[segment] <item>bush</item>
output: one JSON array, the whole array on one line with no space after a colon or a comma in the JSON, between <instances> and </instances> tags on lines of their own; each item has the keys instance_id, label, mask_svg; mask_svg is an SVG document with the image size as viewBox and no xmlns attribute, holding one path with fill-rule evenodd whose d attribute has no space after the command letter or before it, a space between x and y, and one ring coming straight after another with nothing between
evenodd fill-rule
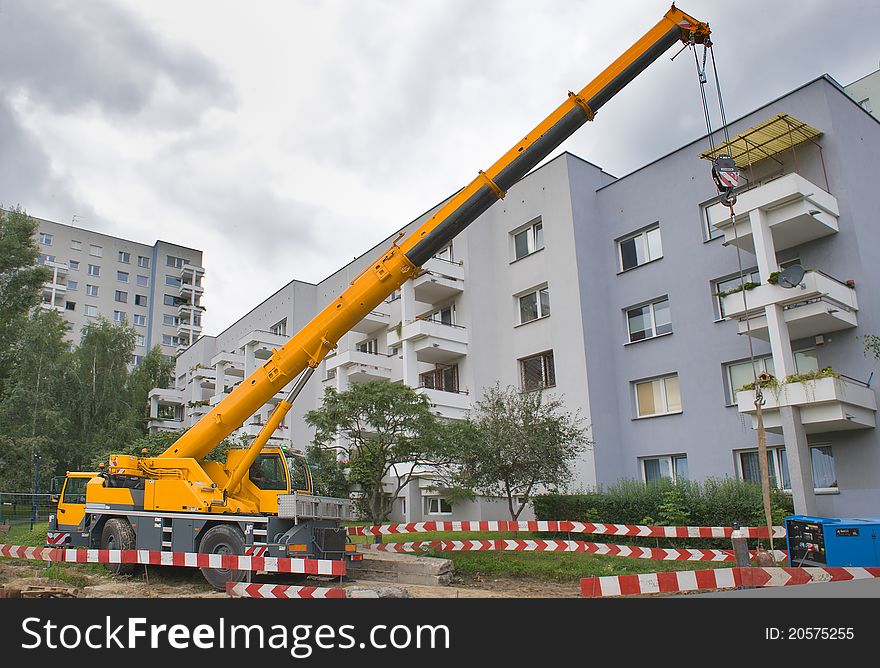
<instances>
[{"instance_id":1,"label":"bush","mask_svg":"<svg viewBox=\"0 0 880 668\"><path fill-rule=\"evenodd\" d=\"M710 478L703 482L683 481L676 484L666 480L649 484L636 480L622 480L612 486L592 492L579 494L545 494L534 497L533 501L536 517L540 520L570 520L596 523L719 526L732 526L735 522L742 526L759 526L764 524L764 515L761 485L729 478L719 479ZM774 525L781 525L786 515L793 513L792 499L777 489L771 489L771 502Z\"/></svg>"}]
</instances>

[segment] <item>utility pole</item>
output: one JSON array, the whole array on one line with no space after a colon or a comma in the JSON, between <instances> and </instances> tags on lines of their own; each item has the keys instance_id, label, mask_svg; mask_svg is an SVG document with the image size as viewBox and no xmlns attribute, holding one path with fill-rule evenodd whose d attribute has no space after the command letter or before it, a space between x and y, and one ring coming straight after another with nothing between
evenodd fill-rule
<instances>
[{"instance_id":1,"label":"utility pole","mask_svg":"<svg viewBox=\"0 0 880 668\"><path fill-rule=\"evenodd\" d=\"M30 526L32 531L37 520L37 515L38 511L37 506L37 495L39 487L39 466L41 457L37 452L33 453L33 457L35 468L35 472L33 494L32 514Z\"/></svg>"}]
</instances>

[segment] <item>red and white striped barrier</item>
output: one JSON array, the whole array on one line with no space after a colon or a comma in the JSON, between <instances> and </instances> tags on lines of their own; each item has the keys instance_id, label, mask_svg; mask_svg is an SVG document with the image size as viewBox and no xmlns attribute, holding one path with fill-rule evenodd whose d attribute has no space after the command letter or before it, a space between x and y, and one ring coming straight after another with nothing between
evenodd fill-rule
<instances>
[{"instance_id":1,"label":"red and white striped barrier","mask_svg":"<svg viewBox=\"0 0 880 668\"><path fill-rule=\"evenodd\" d=\"M413 523L347 527L348 534L361 536L372 535L390 535L442 531L449 532L548 532L597 534L623 536L679 538L731 538L734 527L661 526L590 523L577 521L427 521ZM744 527L740 530L746 538L768 538L767 527ZM785 537L785 527L775 526L773 530L773 538Z\"/></svg>"},{"instance_id":2,"label":"red and white striped barrier","mask_svg":"<svg viewBox=\"0 0 880 668\"><path fill-rule=\"evenodd\" d=\"M444 551L522 551L545 552L583 552L600 555L668 561L689 561L736 562L733 550L677 548L659 548L609 544L567 540L525 540L501 539L499 540L451 540L369 544L361 546L370 550L400 553L417 553L429 550ZM787 559L786 551L775 550L773 554L775 561ZM754 550L750 556L756 556Z\"/></svg>"},{"instance_id":3,"label":"red and white striped barrier","mask_svg":"<svg viewBox=\"0 0 880 668\"><path fill-rule=\"evenodd\" d=\"M107 563L111 564L128 563L150 565L175 566L298 574L342 576L346 575L346 562L342 560L293 558L283 557L266 557L157 551L153 550L119 550L36 548L6 544L0 544L0 557L7 557L69 563Z\"/></svg>"},{"instance_id":4,"label":"red and white striped barrier","mask_svg":"<svg viewBox=\"0 0 880 668\"><path fill-rule=\"evenodd\" d=\"M255 598L294 599L347 598L345 589L336 587L332 588L299 586L285 586L281 585L236 583L228 582L226 586L227 596L241 598Z\"/></svg>"},{"instance_id":5,"label":"red and white striped barrier","mask_svg":"<svg viewBox=\"0 0 880 668\"><path fill-rule=\"evenodd\" d=\"M609 597L683 592L712 589L732 589L741 585L737 568L726 568L691 571L664 572L630 575L594 577L581 579L581 596L586 598L595 597Z\"/></svg>"},{"instance_id":6,"label":"red and white striped barrier","mask_svg":"<svg viewBox=\"0 0 880 668\"><path fill-rule=\"evenodd\" d=\"M594 577L581 579L581 597L610 597L664 593L678 593L690 591L728 589L745 586L754 587L788 586L827 582L875 578L880 578L880 568L829 567L786 568L768 567L736 567L725 569L652 573L633 575Z\"/></svg>"}]
</instances>

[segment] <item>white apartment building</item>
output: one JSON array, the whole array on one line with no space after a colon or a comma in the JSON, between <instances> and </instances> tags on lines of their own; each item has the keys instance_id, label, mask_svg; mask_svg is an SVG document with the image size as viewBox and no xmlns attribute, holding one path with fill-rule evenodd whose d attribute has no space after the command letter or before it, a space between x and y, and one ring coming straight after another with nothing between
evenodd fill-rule
<instances>
[{"instance_id":1,"label":"white apartment building","mask_svg":"<svg viewBox=\"0 0 880 668\"><path fill-rule=\"evenodd\" d=\"M320 405L323 389L376 379L406 383L425 395L439 417L461 419L489 386L547 387L589 422L595 447L574 463L573 491L627 479L726 477L756 480L758 469L753 394L742 387L752 379L749 339L758 370L776 375L780 390L764 393L772 483L793 494L797 511L832 516L873 515L880 506L880 451L872 370L879 364L864 355L863 334L880 334L880 301L875 290L880 262L872 165L880 148L880 124L826 74L731 123L729 151L740 150L741 188L733 219L720 205L703 153L709 146L704 136L618 179L566 152L528 174L409 281L341 339L337 349L326 358L273 439L300 450L313 438L302 414ZM216 337L204 336L178 356L176 389L153 392L151 429L180 429L194 423L335 297L394 240L392 236L316 285L293 280ZM402 498L393 519L414 521L452 512L421 477ZM796 287L784 288L773 282L778 271L796 263L808 270ZM256 435L282 393L239 431ZM456 519L492 519L497 510L456 508ZM737 294L740 261L752 289ZM404 228L409 233L435 211L435 207Z\"/></svg>"},{"instance_id":2,"label":"white apartment building","mask_svg":"<svg viewBox=\"0 0 880 668\"><path fill-rule=\"evenodd\" d=\"M36 218L38 222L37 240L40 251L38 262L51 269L53 277L43 285L41 308L57 310L67 321L67 338L78 343L83 326L100 316L114 322L129 322L136 331L136 346L131 364L137 364L153 346L159 345L166 356L173 357L201 337L204 308L202 304L204 270L201 251L162 241L149 245L73 226Z\"/></svg>"}]
</instances>

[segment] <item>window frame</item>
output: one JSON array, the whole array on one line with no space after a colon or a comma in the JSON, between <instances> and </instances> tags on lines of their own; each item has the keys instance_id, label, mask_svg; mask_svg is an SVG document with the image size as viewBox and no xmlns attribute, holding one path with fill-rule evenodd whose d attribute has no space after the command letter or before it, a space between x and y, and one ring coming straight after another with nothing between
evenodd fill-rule
<instances>
[{"instance_id":1,"label":"window frame","mask_svg":"<svg viewBox=\"0 0 880 668\"><path fill-rule=\"evenodd\" d=\"M150 267L150 258L147 256L138 256L138 262L137 266L140 268L144 268L149 269Z\"/></svg>"},{"instance_id":2,"label":"window frame","mask_svg":"<svg viewBox=\"0 0 880 668\"><path fill-rule=\"evenodd\" d=\"M96 277L100 277L101 273L101 266L99 265L88 264L88 272L87 270L88 275Z\"/></svg>"},{"instance_id":3,"label":"window frame","mask_svg":"<svg viewBox=\"0 0 880 668\"><path fill-rule=\"evenodd\" d=\"M673 334L674 330L672 323L670 299L667 294L649 301L623 309L626 323L627 336L628 340L625 345L637 343ZM650 307L651 335L640 339L632 339L633 334L631 329L630 312L643 308ZM657 334L656 314L655 311L656 305L665 302L670 313L669 320L670 331Z\"/></svg>"},{"instance_id":4,"label":"window frame","mask_svg":"<svg viewBox=\"0 0 880 668\"><path fill-rule=\"evenodd\" d=\"M113 315L113 321L117 323L127 322L127 315L125 312L114 310Z\"/></svg>"},{"instance_id":5,"label":"window frame","mask_svg":"<svg viewBox=\"0 0 880 668\"><path fill-rule=\"evenodd\" d=\"M551 309L549 293L549 285L545 283L544 285L534 288L522 293L515 295L518 317L518 321L517 326L526 324L549 317L551 314ZM537 316L528 320L523 320L523 311L522 300L534 295ZM541 297L542 292L546 294L547 302L547 312L544 314L544 306Z\"/></svg>"},{"instance_id":6,"label":"window frame","mask_svg":"<svg viewBox=\"0 0 880 668\"><path fill-rule=\"evenodd\" d=\"M815 494L837 494L841 491L834 461L833 443L809 443L811 463L811 476L813 483L813 490ZM815 483L815 472L812 451L827 448L830 452L831 463L834 474L836 486L824 487L817 487ZM791 493L790 478L789 470L789 487L785 486L784 476L780 474L783 469L788 470L786 451L785 445L768 445L768 453L773 455L773 467L771 484L785 493ZM734 451L736 472L738 479L745 481L742 463L742 454L755 454L759 451L753 447Z\"/></svg>"},{"instance_id":7,"label":"window frame","mask_svg":"<svg viewBox=\"0 0 880 668\"><path fill-rule=\"evenodd\" d=\"M86 317L94 318L99 316L98 306L86 304L84 309L84 313ZM90 313L90 310L94 311Z\"/></svg>"},{"instance_id":8,"label":"window frame","mask_svg":"<svg viewBox=\"0 0 880 668\"><path fill-rule=\"evenodd\" d=\"M99 286L94 285L90 284L86 284L86 296L91 297L99 297Z\"/></svg>"},{"instance_id":9,"label":"window frame","mask_svg":"<svg viewBox=\"0 0 880 668\"><path fill-rule=\"evenodd\" d=\"M538 216L527 223L509 232L512 258L511 263L516 262L532 255L545 248L543 221L542 216ZM522 255L518 255L516 240L522 233L527 233L526 240L526 252Z\"/></svg>"},{"instance_id":10,"label":"window frame","mask_svg":"<svg viewBox=\"0 0 880 668\"><path fill-rule=\"evenodd\" d=\"M89 255L93 257L103 257L103 247L95 244L90 244L89 249Z\"/></svg>"},{"instance_id":11,"label":"window frame","mask_svg":"<svg viewBox=\"0 0 880 668\"><path fill-rule=\"evenodd\" d=\"M54 236L53 234L42 232L38 232L38 240L39 244L47 246L52 246L53 242Z\"/></svg>"},{"instance_id":12,"label":"window frame","mask_svg":"<svg viewBox=\"0 0 880 668\"><path fill-rule=\"evenodd\" d=\"M665 479L662 475L659 479L649 481L647 478L647 471L645 465L647 461L657 461L664 460L668 462L669 468L671 475L669 479L674 484L680 482L678 468L676 461L683 460L687 463L687 453L674 453L665 455L651 455L638 458L639 465L642 481L645 485L655 482L659 482ZM681 477L681 480L689 480L689 469L688 474Z\"/></svg>"},{"instance_id":13,"label":"window frame","mask_svg":"<svg viewBox=\"0 0 880 668\"><path fill-rule=\"evenodd\" d=\"M133 305L139 307L148 307L148 296L136 293L135 293Z\"/></svg>"},{"instance_id":14,"label":"window frame","mask_svg":"<svg viewBox=\"0 0 880 668\"><path fill-rule=\"evenodd\" d=\"M425 496L425 515L452 515L454 512L454 506L443 497L439 496ZM437 510L435 511L431 509L432 503L433 501L437 501ZM448 510L443 510L443 506L444 502L448 508Z\"/></svg>"},{"instance_id":15,"label":"window frame","mask_svg":"<svg viewBox=\"0 0 880 668\"><path fill-rule=\"evenodd\" d=\"M147 322L146 315L142 314L133 314L133 325L138 326L147 327ZM142 319L143 321L139 323L139 319Z\"/></svg>"},{"instance_id":16,"label":"window frame","mask_svg":"<svg viewBox=\"0 0 880 668\"><path fill-rule=\"evenodd\" d=\"M677 372L647 378L631 382L632 390L635 404L634 405L636 416L632 419L646 419L671 415L675 415L683 413L683 404L681 394L681 389L680 378ZM642 384L660 382L660 395L662 402L666 409L664 412L660 412L642 415L639 406L638 387ZM667 390L666 381L671 378L675 378L678 385L679 403L680 407L675 410L669 410L668 394Z\"/></svg>"},{"instance_id":17,"label":"window frame","mask_svg":"<svg viewBox=\"0 0 880 668\"><path fill-rule=\"evenodd\" d=\"M130 275L128 272L117 270L117 281L122 282L128 284Z\"/></svg>"},{"instance_id":18,"label":"window frame","mask_svg":"<svg viewBox=\"0 0 880 668\"><path fill-rule=\"evenodd\" d=\"M128 291L114 290L114 303L128 303Z\"/></svg>"},{"instance_id":19,"label":"window frame","mask_svg":"<svg viewBox=\"0 0 880 668\"><path fill-rule=\"evenodd\" d=\"M615 241L618 263L618 274L625 273L646 265L652 262L662 259L664 256L660 221L657 221L652 224L618 238ZM644 248L647 258L644 262L638 263L630 267L624 267L623 244L629 241L637 239L644 236ZM650 246L648 239L648 235L655 230L659 233L659 254L655 257L651 257ZM638 259L638 253L636 253L636 259Z\"/></svg>"},{"instance_id":20,"label":"window frame","mask_svg":"<svg viewBox=\"0 0 880 668\"><path fill-rule=\"evenodd\" d=\"M555 357L553 349L549 349L544 351L523 357L518 359L517 362L520 379L520 389L525 392L538 391L558 386L555 369ZM542 384L537 387L527 387L524 367L524 363L536 359L541 359ZM552 377L552 383L546 382L551 375ZM549 358L549 365L547 361Z\"/></svg>"}]
</instances>

